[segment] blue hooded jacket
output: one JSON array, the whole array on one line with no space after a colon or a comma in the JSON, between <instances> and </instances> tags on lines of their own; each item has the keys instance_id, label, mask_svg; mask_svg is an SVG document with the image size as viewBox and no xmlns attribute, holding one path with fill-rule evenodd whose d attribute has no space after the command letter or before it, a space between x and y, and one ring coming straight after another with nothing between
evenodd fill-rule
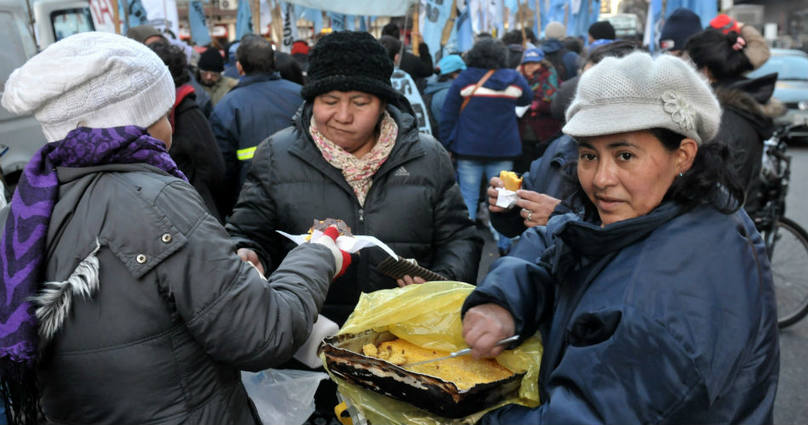
<instances>
[{"instance_id":1,"label":"blue hooded jacket","mask_svg":"<svg viewBox=\"0 0 808 425\"><path fill-rule=\"evenodd\" d=\"M532 100L533 94L523 76L513 69L499 69L476 91L464 110L460 114L461 105L477 83L489 71L482 68L470 67L459 74L448 90L440 115L440 141L452 152L460 156L490 159L515 158L521 154L521 144L515 107L529 105Z\"/></svg>"},{"instance_id":2,"label":"blue hooded jacket","mask_svg":"<svg viewBox=\"0 0 808 425\"><path fill-rule=\"evenodd\" d=\"M511 404L488 414L480 422L485 424L638 423L771 423L779 369L779 350L774 297L770 267L762 239L744 210L726 216L708 205L684 212L679 205L668 201L646 215L602 227L596 223L585 222L573 214L554 216L546 226L528 229L511 255L500 259L466 301L462 312L473 306L493 302L509 310L515 319L515 333L527 337L540 330L544 345L539 384L542 405L534 409Z\"/></svg>"}]
</instances>

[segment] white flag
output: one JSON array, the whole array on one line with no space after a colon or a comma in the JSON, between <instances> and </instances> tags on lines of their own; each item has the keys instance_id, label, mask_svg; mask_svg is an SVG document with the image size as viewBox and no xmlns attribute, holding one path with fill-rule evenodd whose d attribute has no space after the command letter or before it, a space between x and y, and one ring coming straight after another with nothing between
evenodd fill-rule
<instances>
[{"instance_id":1,"label":"white flag","mask_svg":"<svg viewBox=\"0 0 808 425\"><path fill-rule=\"evenodd\" d=\"M283 38L281 48L282 52L290 53L293 43L298 37L298 32L296 24L297 18L295 11L295 7L293 3L284 2L281 6L283 23Z\"/></svg>"},{"instance_id":2,"label":"white flag","mask_svg":"<svg viewBox=\"0 0 808 425\"><path fill-rule=\"evenodd\" d=\"M179 23L176 0L141 0L144 9L146 10L148 18L148 24L161 31L170 30L178 40L179 34Z\"/></svg>"}]
</instances>

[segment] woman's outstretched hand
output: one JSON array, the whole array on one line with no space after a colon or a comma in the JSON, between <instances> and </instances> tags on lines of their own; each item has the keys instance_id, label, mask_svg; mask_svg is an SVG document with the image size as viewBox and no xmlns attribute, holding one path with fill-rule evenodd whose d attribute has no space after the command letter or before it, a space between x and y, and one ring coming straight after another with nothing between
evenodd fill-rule
<instances>
[{"instance_id":1,"label":"woman's outstretched hand","mask_svg":"<svg viewBox=\"0 0 808 425\"><path fill-rule=\"evenodd\" d=\"M500 354L506 347L495 344L501 340L514 335L515 329L514 319L508 310L496 304L488 303L473 307L466 312L463 321L463 336L467 344L472 350L472 356L477 359L482 358L491 358Z\"/></svg>"},{"instance_id":2,"label":"woman's outstretched hand","mask_svg":"<svg viewBox=\"0 0 808 425\"><path fill-rule=\"evenodd\" d=\"M264 271L263 266L260 261L258 255L252 250L248 248L239 248L237 251L237 255L244 261L250 263L264 276Z\"/></svg>"}]
</instances>

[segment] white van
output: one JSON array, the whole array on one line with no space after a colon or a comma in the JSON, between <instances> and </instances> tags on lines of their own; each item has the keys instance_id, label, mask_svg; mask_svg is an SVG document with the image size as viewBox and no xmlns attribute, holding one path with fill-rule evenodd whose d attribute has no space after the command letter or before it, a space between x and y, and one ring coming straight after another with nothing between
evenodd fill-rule
<instances>
[{"instance_id":1,"label":"white van","mask_svg":"<svg viewBox=\"0 0 808 425\"><path fill-rule=\"evenodd\" d=\"M89 1L85 0L0 0L0 97L11 72L48 45L70 35L95 29ZM7 182L11 184L15 183L19 173L32 156L46 141L39 125L32 116L15 116L0 106L0 167ZM54 68L54 73L60 71Z\"/></svg>"}]
</instances>

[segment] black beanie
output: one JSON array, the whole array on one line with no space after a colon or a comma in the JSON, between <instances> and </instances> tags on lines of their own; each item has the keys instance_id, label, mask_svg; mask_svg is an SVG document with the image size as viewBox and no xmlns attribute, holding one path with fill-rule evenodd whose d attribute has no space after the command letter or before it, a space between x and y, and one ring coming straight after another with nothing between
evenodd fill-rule
<instances>
[{"instance_id":1,"label":"black beanie","mask_svg":"<svg viewBox=\"0 0 808 425\"><path fill-rule=\"evenodd\" d=\"M614 40L616 37L615 31L613 27L610 22L606 21L599 21L594 23L589 27L588 32L595 40L601 39Z\"/></svg>"},{"instance_id":2,"label":"black beanie","mask_svg":"<svg viewBox=\"0 0 808 425\"><path fill-rule=\"evenodd\" d=\"M339 31L330 34L319 40L310 53L306 82L301 91L302 97L309 102L319 95L333 90L344 91L359 91L376 95L388 102L395 101L399 95L393 88L390 80L393 70L393 64L383 46L367 32Z\"/></svg>"},{"instance_id":3,"label":"black beanie","mask_svg":"<svg viewBox=\"0 0 808 425\"><path fill-rule=\"evenodd\" d=\"M201 55L197 64L198 68L203 71L223 72L224 68L224 61L217 48L211 47L204 51Z\"/></svg>"},{"instance_id":4,"label":"black beanie","mask_svg":"<svg viewBox=\"0 0 808 425\"><path fill-rule=\"evenodd\" d=\"M692 36L702 31L702 27L700 17L692 11L686 8L678 8L672 12L664 24L661 31L659 41L660 47L666 50L683 50L688 39Z\"/></svg>"}]
</instances>

